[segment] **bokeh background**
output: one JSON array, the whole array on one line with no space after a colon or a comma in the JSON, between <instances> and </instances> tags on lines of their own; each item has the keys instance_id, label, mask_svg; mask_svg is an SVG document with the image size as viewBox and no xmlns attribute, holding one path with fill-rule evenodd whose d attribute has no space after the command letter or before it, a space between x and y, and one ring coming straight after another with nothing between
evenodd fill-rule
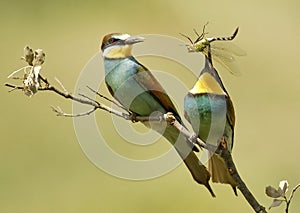
<instances>
[{"instance_id":1,"label":"bokeh background","mask_svg":"<svg viewBox=\"0 0 300 213\"><path fill-rule=\"evenodd\" d=\"M252 212L242 195L235 197L228 186L213 184L217 198L213 199L203 187L196 185L183 165L164 176L149 181L128 181L111 176L100 170L91 163L79 147L73 127L72 119L55 116L49 106L57 105L70 112L72 108L72 103L50 92L40 93L29 99L20 91L9 93L4 83L9 81L6 77L14 70L24 65L20 58L23 53L23 47L28 44L35 48L43 48L46 52L46 62L43 68L44 75L53 82L55 76L59 78L68 90L73 91L80 72L89 59L97 52L103 35L112 32L126 32L132 34L164 34L180 38L179 32L192 35L194 28L201 30L203 25L209 21L207 29L211 36L218 35L230 35L236 26L240 26L240 32L234 42L247 52L247 56L240 59L238 63L243 76L237 78L225 72L219 72L235 104L237 118L236 135L233 155L240 173L249 187L261 204L268 206L272 201L264 195L264 190L267 185L278 185L280 180L287 179L292 187L300 182L299 153L300 86L299 81L300 29L299 0L275 1L176 1L132 1L56 1L15 1L0 1L1 89L0 121L1 138L0 161L0 212L171 212ZM297 192L291 205L291 212L298 212L300 208L300 192ZM110 115L103 112L97 112L98 123L111 122ZM114 135L109 134L116 148L124 142ZM279 207L271 212L284 212L284 207ZM185 78L184 73L177 72L178 78ZM153 66L150 60L145 62L149 68ZM190 80L189 85L193 85L194 81ZM128 149L122 152L133 152ZM103 93L108 94L104 88Z\"/></svg>"}]
</instances>

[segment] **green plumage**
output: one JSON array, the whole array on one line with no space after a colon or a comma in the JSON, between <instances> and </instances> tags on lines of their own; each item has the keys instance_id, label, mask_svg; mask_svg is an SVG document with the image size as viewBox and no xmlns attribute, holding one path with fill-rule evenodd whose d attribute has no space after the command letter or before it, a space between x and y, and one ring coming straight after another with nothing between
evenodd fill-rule
<instances>
[{"instance_id":1,"label":"green plumage","mask_svg":"<svg viewBox=\"0 0 300 213\"><path fill-rule=\"evenodd\" d=\"M199 77L197 86L186 95L184 101L185 116L192 126L196 134L198 134L199 138L208 143L217 146L221 139L226 139L227 147L230 152L232 151L234 135L235 115L232 102L218 74L211 64L209 59L206 56L206 64ZM210 151L211 158L209 160L209 170L212 176L212 182L226 183L231 185L236 193L236 184L230 175L223 159L218 155ZM212 77L219 86L220 87L213 86L206 82L202 82L206 79L211 79ZM209 78L202 78L202 74L207 76L208 73ZM221 95L218 88L222 88L223 91ZM202 92L206 89L213 92ZM214 93L212 89L217 89L218 92ZM202 88L204 84L206 88ZM211 86L211 88L207 88Z\"/></svg>"},{"instance_id":2,"label":"green plumage","mask_svg":"<svg viewBox=\"0 0 300 213\"><path fill-rule=\"evenodd\" d=\"M233 144L233 127L228 118L227 117L227 108L230 108L232 105L230 99L225 95L209 94L211 93L197 94L194 95L190 93L185 97L185 106L184 104L185 112L185 116L191 124L194 131L199 135L200 139L212 144L216 145L217 141L223 136L226 136L231 143L227 145L229 145L230 152Z\"/></svg>"},{"instance_id":3,"label":"green plumage","mask_svg":"<svg viewBox=\"0 0 300 213\"><path fill-rule=\"evenodd\" d=\"M184 126L180 117L174 105L165 91L148 69L141 64L132 56L120 58L108 58L104 57L105 75L105 82L111 94L125 107L130 111L137 115L146 116L150 116L158 112L163 113L172 112L178 121ZM148 122L142 122L148 127L153 129L162 135L173 145L180 156L191 173L195 181L203 185L208 189L212 196L215 196L209 184L210 175L206 168L199 160L192 150L193 148L183 135L172 125L160 123L151 124L151 127ZM106 46L109 48L113 48L114 43L106 43L114 35L109 35L103 38L102 51L109 54L108 50L106 50ZM116 43L116 50L121 45L127 41L119 41L111 40Z\"/></svg>"}]
</instances>

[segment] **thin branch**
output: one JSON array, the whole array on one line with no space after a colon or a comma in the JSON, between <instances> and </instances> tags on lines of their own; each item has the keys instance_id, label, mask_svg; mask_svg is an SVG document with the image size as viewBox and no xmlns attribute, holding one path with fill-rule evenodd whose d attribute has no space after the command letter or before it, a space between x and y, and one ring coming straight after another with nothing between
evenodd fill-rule
<instances>
[{"instance_id":1,"label":"thin branch","mask_svg":"<svg viewBox=\"0 0 300 213\"><path fill-rule=\"evenodd\" d=\"M296 185L296 187L294 187L291 193L290 197L286 203L286 211L285 209L286 213L290 212L289 211L289 207L295 192L296 192L297 189L300 188L300 184Z\"/></svg>"},{"instance_id":2,"label":"thin branch","mask_svg":"<svg viewBox=\"0 0 300 213\"><path fill-rule=\"evenodd\" d=\"M295 187L294 187L292 191L290 196L289 201L291 201L294 195L294 194L299 187L300 189L300 184L299 184Z\"/></svg>"},{"instance_id":3,"label":"thin branch","mask_svg":"<svg viewBox=\"0 0 300 213\"><path fill-rule=\"evenodd\" d=\"M67 89L66 89L60 80L56 77L55 78L55 79L58 83L65 93L68 93Z\"/></svg>"},{"instance_id":4,"label":"thin branch","mask_svg":"<svg viewBox=\"0 0 300 213\"><path fill-rule=\"evenodd\" d=\"M76 114L72 114L64 113L60 107L56 107L56 108L52 106L51 105L52 110L58 115L56 116L72 117L78 117L90 115L92 113L98 109L95 107L88 111L81 113Z\"/></svg>"},{"instance_id":5,"label":"thin branch","mask_svg":"<svg viewBox=\"0 0 300 213\"><path fill-rule=\"evenodd\" d=\"M23 90L23 86L16 85L7 83L6 83L3 85L10 88L14 88L11 90L8 91L10 92L14 90Z\"/></svg>"},{"instance_id":6,"label":"thin branch","mask_svg":"<svg viewBox=\"0 0 300 213\"><path fill-rule=\"evenodd\" d=\"M101 104L97 101L91 98L86 95L79 93L78 95L91 101L97 103L95 104L99 105Z\"/></svg>"},{"instance_id":7,"label":"thin branch","mask_svg":"<svg viewBox=\"0 0 300 213\"><path fill-rule=\"evenodd\" d=\"M220 150L218 150L218 147L210 144L206 143L199 138L198 137L195 133L193 133L188 130L183 126L177 120L173 114L169 112L169 113L164 114L164 120L165 120L170 124L177 128L183 136L185 136L192 144L196 144L197 145L201 148L203 148L210 151L215 152L218 154L220 153Z\"/></svg>"},{"instance_id":8,"label":"thin branch","mask_svg":"<svg viewBox=\"0 0 300 213\"><path fill-rule=\"evenodd\" d=\"M24 70L24 71L28 68L33 66L28 65L26 66L25 66L17 70L16 70L10 74L7 78L11 78L14 77L15 74L23 70Z\"/></svg>"},{"instance_id":9,"label":"thin branch","mask_svg":"<svg viewBox=\"0 0 300 213\"><path fill-rule=\"evenodd\" d=\"M89 89L96 94L101 98L102 98L112 103L118 107L122 109L127 111L127 109L122 105L116 101L107 97L103 95L91 88L92 87L87 86L88 90Z\"/></svg>"},{"instance_id":10,"label":"thin branch","mask_svg":"<svg viewBox=\"0 0 300 213\"><path fill-rule=\"evenodd\" d=\"M99 109L104 110L119 117L121 117L127 120L131 120L132 118L131 113L127 111L126 113L118 111L109 107L94 100L86 98L80 98L74 95L73 95L67 91L62 91L56 88L55 86L51 85L49 81L45 78L43 78L40 74L39 77L45 84L46 85L44 87L40 87L39 86L38 91L51 91L67 99L70 99L74 101L82 104L89 105L95 108ZM24 88L23 86L10 84L6 83L5 86L12 88L15 90L23 90ZM67 113L63 113L68 115L70 115ZM68 116L66 117L70 117L72 116ZM61 87L64 88L64 86Z\"/></svg>"}]
</instances>

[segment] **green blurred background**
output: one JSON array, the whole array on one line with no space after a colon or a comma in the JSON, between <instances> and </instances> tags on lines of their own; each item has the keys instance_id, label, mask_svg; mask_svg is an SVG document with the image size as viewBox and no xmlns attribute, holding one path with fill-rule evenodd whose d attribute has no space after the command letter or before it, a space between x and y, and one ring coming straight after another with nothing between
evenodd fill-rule
<instances>
[{"instance_id":1,"label":"green blurred background","mask_svg":"<svg viewBox=\"0 0 300 213\"><path fill-rule=\"evenodd\" d=\"M126 32L132 34L165 34L179 38L179 32L192 35L192 28L202 29L203 24L209 21L207 29L211 35L230 35L236 26L240 26L240 32L234 42L246 51L247 55L238 62L243 75L237 78L225 72L220 73L235 105L237 117L235 145L233 155L241 175L258 200L267 207L272 200L265 196L264 190L267 185L277 185L281 179L287 179L292 187L300 182L299 157L299 137L300 101L299 96L300 88L298 80L300 76L297 60L300 54L300 2L295 0L275 1L239 1L235 0L221 1L132 1L14 1L0 1L1 45L1 70L0 77L2 85L9 80L5 78L14 70L24 65L19 59L23 52L23 47L28 44L35 48L43 48L46 52L46 62L43 68L44 76L51 80L57 75L68 90L73 91L80 71L87 62L98 50L103 35L112 32ZM8 88L2 87L0 94L2 98L0 110L1 114L0 189L0 212L252 212L242 195L235 197L229 186L214 184L213 187L217 195L217 199L212 199L206 190L192 181L189 173L183 165L166 175L153 180L143 181L131 181L115 178L96 168L83 153L77 141L72 124L72 119L56 117L48 106L58 105L67 111L71 111L71 103L50 92L40 93L30 99L18 91L8 94ZM291 206L291 212L300 212L300 192L297 193ZM104 121L110 121L110 115L103 112L97 112L97 117ZM283 206L271 212L284 212ZM185 74L179 72L179 77L183 78ZM116 143L116 136L110 139Z\"/></svg>"}]
</instances>

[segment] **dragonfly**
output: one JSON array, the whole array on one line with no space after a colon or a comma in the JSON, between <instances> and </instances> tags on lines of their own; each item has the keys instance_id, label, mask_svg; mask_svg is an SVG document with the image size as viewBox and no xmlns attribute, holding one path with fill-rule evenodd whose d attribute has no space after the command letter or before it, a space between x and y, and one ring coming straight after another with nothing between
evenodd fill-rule
<instances>
[{"instance_id":1,"label":"dragonfly","mask_svg":"<svg viewBox=\"0 0 300 213\"><path fill-rule=\"evenodd\" d=\"M245 56L246 52L239 47L230 42L231 43L225 42L221 42L213 43L216 41L229 41L233 40L236 36L239 30L238 26L232 35L227 37L215 37L207 38L206 36L208 33L204 31L208 23L206 23L203 28L201 35L194 29L195 34L197 35L197 39L194 41L188 36L181 33L181 35L189 40L191 44L186 45L189 52L200 52L204 54L208 58L212 64L213 60L222 66L233 75L237 76L241 75L239 70L235 63L237 56Z\"/></svg>"}]
</instances>

